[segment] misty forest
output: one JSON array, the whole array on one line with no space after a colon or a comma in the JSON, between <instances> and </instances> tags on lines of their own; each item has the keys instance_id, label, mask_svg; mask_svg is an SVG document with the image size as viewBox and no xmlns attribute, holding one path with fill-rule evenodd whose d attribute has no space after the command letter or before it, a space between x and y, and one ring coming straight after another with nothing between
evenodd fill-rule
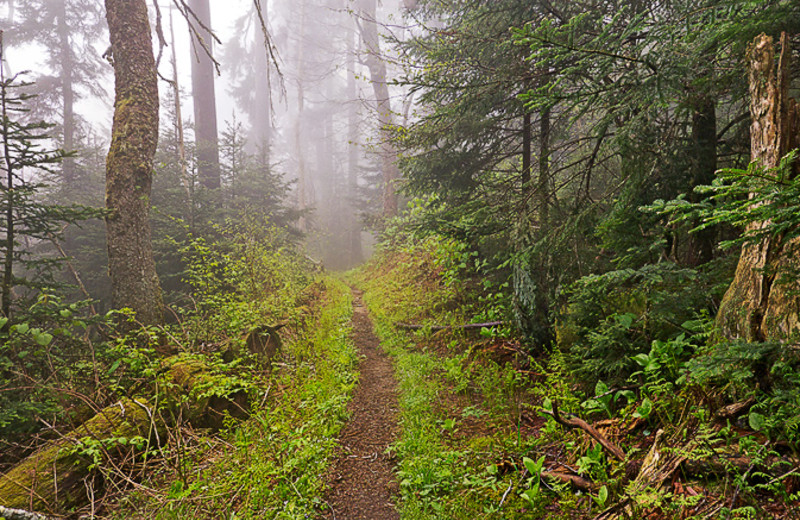
<instances>
[{"instance_id":1,"label":"misty forest","mask_svg":"<svg viewBox=\"0 0 800 520\"><path fill-rule=\"evenodd\" d=\"M800 46L800 2L782 0L0 0L0 520L255 519L387 520L568 519L611 520L800 519Z\"/></svg>"}]
</instances>

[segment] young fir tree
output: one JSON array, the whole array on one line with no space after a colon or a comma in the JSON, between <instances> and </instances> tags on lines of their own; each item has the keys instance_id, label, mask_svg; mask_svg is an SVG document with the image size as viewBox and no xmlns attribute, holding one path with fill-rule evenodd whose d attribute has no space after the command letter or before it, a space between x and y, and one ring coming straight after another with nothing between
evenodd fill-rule
<instances>
[{"instance_id":1,"label":"young fir tree","mask_svg":"<svg viewBox=\"0 0 800 520\"><path fill-rule=\"evenodd\" d=\"M58 267L59 259L36 253L35 246L56 241L64 225L98 214L88 207L47 205L39 200L38 194L46 185L40 181L43 173L49 172L66 157L63 150L47 148L53 139L47 132L53 126L46 123L27 121L26 116L32 96L24 92L33 84L19 80L19 75L6 78L4 67L0 66L0 137L2 141L2 160L0 164L0 209L2 216L0 223L0 254L2 258L2 286L0 292L0 310L2 314L2 331L7 332L14 321L17 310L16 301L25 298L24 289L42 289L55 283L53 275ZM2 42L0 38L0 61L3 60Z\"/></svg>"}]
</instances>

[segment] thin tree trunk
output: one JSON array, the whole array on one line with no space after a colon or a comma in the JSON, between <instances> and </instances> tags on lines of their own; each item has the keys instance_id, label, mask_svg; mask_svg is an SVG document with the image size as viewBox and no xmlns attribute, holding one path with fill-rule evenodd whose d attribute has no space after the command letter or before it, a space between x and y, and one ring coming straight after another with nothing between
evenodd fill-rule
<instances>
[{"instance_id":1,"label":"thin tree trunk","mask_svg":"<svg viewBox=\"0 0 800 520\"><path fill-rule=\"evenodd\" d=\"M175 38L172 9L170 12L170 35L172 44L171 63L173 74L172 86L173 90L173 99L175 111L175 128L179 162L181 175L180 176L183 185L189 202L191 205L191 179L189 178L187 162L184 131L182 113L179 78L178 74Z\"/></svg>"},{"instance_id":2,"label":"thin tree trunk","mask_svg":"<svg viewBox=\"0 0 800 520\"><path fill-rule=\"evenodd\" d=\"M381 59L377 19L377 0L360 0L361 34L366 53L365 60L370 73L370 80L376 100L378 121L380 130L382 173L384 186L383 203L383 214L387 217L395 216L398 212L398 196L396 191L395 182L399 177L399 170L397 164L397 152L392 141L393 116L387 81L386 63Z\"/></svg>"},{"instance_id":3,"label":"thin tree trunk","mask_svg":"<svg viewBox=\"0 0 800 520\"><path fill-rule=\"evenodd\" d=\"M69 152L75 151L75 122L74 110L75 96L73 86L73 76L72 71L74 67L72 56L72 50L69 38L70 32L66 19L67 13L66 0L60 0L58 5L57 22L57 30L59 39L60 75L62 90L63 114L63 149ZM62 159L63 182L68 185L76 180L76 167L74 158L69 156Z\"/></svg>"},{"instance_id":4,"label":"thin tree trunk","mask_svg":"<svg viewBox=\"0 0 800 520\"><path fill-rule=\"evenodd\" d=\"M698 103L693 115L692 126L692 136L695 160L693 168L692 188L702 185L709 185L714 180L714 176L717 169L717 129L716 106L713 98L705 98ZM690 265L701 265L713 259L713 252L715 233L714 228L707 228L690 236ZM697 202L697 194L692 192L691 197Z\"/></svg>"},{"instance_id":5,"label":"thin tree trunk","mask_svg":"<svg viewBox=\"0 0 800 520\"><path fill-rule=\"evenodd\" d=\"M522 141L522 167L521 178L523 198L525 201L525 209L529 207L530 200L528 194L531 188L532 160L532 136L531 113L526 111L523 116Z\"/></svg>"},{"instance_id":6,"label":"thin tree trunk","mask_svg":"<svg viewBox=\"0 0 800 520\"><path fill-rule=\"evenodd\" d=\"M798 266L794 256L798 246L797 240L785 245L781 243L780 237L764 239L761 243L743 246L733 282L723 298L716 320L719 329L724 336L731 338L743 338L749 341L778 341L787 339L790 332L800 324L800 303L796 283L784 283L780 279L781 273ZM748 60L750 64L751 160L764 168L775 168L786 153L797 146L798 116L796 102L788 97L790 49L789 39L784 32L781 38L781 53L777 73L775 69L773 39L763 34L757 37L748 50Z\"/></svg>"},{"instance_id":7,"label":"thin tree trunk","mask_svg":"<svg viewBox=\"0 0 800 520\"><path fill-rule=\"evenodd\" d=\"M541 229L544 230L549 219L550 199L550 166L551 110L548 108L543 110L540 116L540 142L538 190L540 205L539 209L541 224Z\"/></svg>"},{"instance_id":8,"label":"thin tree trunk","mask_svg":"<svg viewBox=\"0 0 800 520\"><path fill-rule=\"evenodd\" d=\"M116 308L128 307L135 311L137 319L143 324L157 324L163 321L164 308L159 280L155 268L151 240L149 209L154 157L158 140L159 116L159 103L157 81L150 28L145 0L106 0L106 13L113 52L115 77L115 106L111 143L106 166L106 204L110 214L106 217L109 270L112 286L112 302Z\"/></svg>"},{"instance_id":9,"label":"thin tree trunk","mask_svg":"<svg viewBox=\"0 0 800 520\"><path fill-rule=\"evenodd\" d=\"M358 142L359 138L358 119L358 95L356 86L355 55L355 46L356 32L352 25L347 40L347 81L348 111L348 132L347 165L348 169L347 186L347 194L349 218L347 234L348 234L348 248L350 260L355 266L363 262L363 251L361 239L361 228L356 207L356 202L358 198L358 157L359 153Z\"/></svg>"},{"instance_id":10,"label":"thin tree trunk","mask_svg":"<svg viewBox=\"0 0 800 520\"><path fill-rule=\"evenodd\" d=\"M215 71L214 64L211 58L203 48L204 43L208 52L213 54L213 39L210 33L197 24L196 31L203 39L202 43L196 39L198 35L192 32L192 36L195 53L192 60L192 93L194 105L195 129L195 138L197 150L198 172L201 185L208 189L217 189L221 186L215 88ZM190 0L189 5L202 24L210 29L211 25L209 0Z\"/></svg>"},{"instance_id":11,"label":"thin tree trunk","mask_svg":"<svg viewBox=\"0 0 800 520\"><path fill-rule=\"evenodd\" d=\"M307 207L308 192L305 153L305 149L303 145L303 120L305 116L305 50L306 0L300 0L300 28L298 37L297 74L297 109L294 132L294 144L298 165L298 209L303 212ZM298 224L300 231L307 232L307 224L305 215L301 215Z\"/></svg>"},{"instance_id":12,"label":"thin tree trunk","mask_svg":"<svg viewBox=\"0 0 800 520\"><path fill-rule=\"evenodd\" d=\"M265 166L269 166L271 151L272 130L271 119L271 92L269 78L269 65L266 50L256 35L253 51L255 55L255 85L253 118L251 122L254 130L255 144L260 156L264 159ZM265 23L267 22L268 9L264 9Z\"/></svg>"},{"instance_id":13,"label":"thin tree trunk","mask_svg":"<svg viewBox=\"0 0 800 520\"><path fill-rule=\"evenodd\" d=\"M14 225L14 169L8 137L10 135L5 70L5 59L3 39L3 32L0 30L0 80L2 92L0 92L0 109L2 113L2 120L1 124L3 141L3 157L6 174L6 181L3 187L6 197L5 219L6 231L4 253L5 255L2 288L1 292L3 317L7 319L6 323L0 328L1 332L8 332L11 325L11 311L13 283L13 272L14 240L15 236Z\"/></svg>"}]
</instances>

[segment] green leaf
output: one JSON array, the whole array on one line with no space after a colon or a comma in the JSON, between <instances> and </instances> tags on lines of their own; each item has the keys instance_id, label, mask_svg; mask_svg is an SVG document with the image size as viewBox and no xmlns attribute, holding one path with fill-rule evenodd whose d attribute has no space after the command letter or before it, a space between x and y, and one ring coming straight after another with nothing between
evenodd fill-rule
<instances>
[{"instance_id":1,"label":"green leaf","mask_svg":"<svg viewBox=\"0 0 800 520\"><path fill-rule=\"evenodd\" d=\"M121 363L121 359L117 359L111 366L108 371L108 374L112 374L113 372L117 370Z\"/></svg>"},{"instance_id":2,"label":"green leaf","mask_svg":"<svg viewBox=\"0 0 800 520\"><path fill-rule=\"evenodd\" d=\"M598 380L595 387L595 395L599 395L604 394L608 391L608 387L603 381L599 380Z\"/></svg>"},{"instance_id":3,"label":"green leaf","mask_svg":"<svg viewBox=\"0 0 800 520\"><path fill-rule=\"evenodd\" d=\"M646 419L649 417L652 412L653 408L653 403L646 397L641 404L634 413L634 417Z\"/></svg>"},{"instance_id":4,"label":"green leaf","mask_svg":"<svg viewBox=\"0 0 800 520\"><path fill-rule=\"evenodd\" d=\"M19 324L18 324L13 327L14 331L20 334L26 334L30 329L29 325L26 323L21 323Z\"/></svg>"},{"instance_id":5,"label":"green leaf","mask_svg":"<svg viewBox=\"0 0 800 520\"><path fill-rule=\"evenodd\" d=\"M632 325L637 315L631 313L627 313L618 316L618 321L624 328L629 329Z\"/></svg>"},{"instance_id":6,"label":"green leaf","mask_svg":"<svg viewBox=\"0 0 800 520\"><path fill-rule=\"evenodd\" d=\"M46 346L50 344L53 339L52 335L48 333L39 333L34 335L35 341L41 346Z\"/></svg>"},{"instance_id":7,"label":"green leaf","mask_svg":"<svg viewBox=\"0 0 800 520\"><path fill-rule=\"evenodd\" d=\"M749 415L748 422L751 428L756 431L759 431L763 429L766 423L766 417L758 412L751 411Z\"/></svg>"},{"instance_id":8,"label":"green leaf","mask_svg":"<svg viewBox=\"0 0 800 520\"><path fill-rule=\"evenodd\" d=\"M602 507L604 506L608 498L608 490L607 486L603 485L599 490L598 492L598 496L596 500L599 506Z\"/></svg>"},{"instance_id":9,"label":"green leaf","mask_svg":"<svg viewBox=\"0 0 800 520\"><path fill-rule=\"evenodd\" d=\"M532 476L540 476L541 471L546 457L542 456L534 462L533 460L527 457L523 457L523 463L525 467Z\"/></svg>"}]
</instances>

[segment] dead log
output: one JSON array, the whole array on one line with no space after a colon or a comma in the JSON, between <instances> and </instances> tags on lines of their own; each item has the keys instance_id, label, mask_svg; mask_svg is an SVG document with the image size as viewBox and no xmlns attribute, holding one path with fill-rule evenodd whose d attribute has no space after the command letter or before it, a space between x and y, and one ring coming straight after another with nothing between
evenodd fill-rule
<instances>
[{"instance_id":1,"label":"dead log","mask_svg":"<svg viewBox=\"0 0 800 520\"><path fill-rule=\"evenodd\" d=\"M656 491L663 487L665 482L670 479L682 463L686 460L685 456L675 454L664 450L663 440L664 434L663 430L657 430L653 444L647 454L635 479L627 486L625 498L594 517L594 520L619 520L633 518L632 498L647 489Z\"/></svg>"},{"instance_id":2,"label":"dead log","mask_svg":"<svg viewBox=\"0 0 800 520\"><path fill-rule=\"evenodd\" d=\"M739 416L749 411L749 410L756 402L755 398L751 397L743 401L728 405L718 410L714 418L719 421L734 420Z\"/></svg>"},{"instance_id":3,"label":"dead log","mask_svg":"<svg viewBox=\"0 0 800 520\"><path fill-rule=\"evenodd\" d=\"M84 480L93 478L90 468L93 461L82 453L84 447L101 442L105 449L121 457L128 456L135 447L120 438L128 440L138 437L151 441L158 434L162 437L166 426L155 418L147 401L125 398L106 408L71 432L49 443L25 459L7 473L0 476L0 505L11 509L44 510L73 507L87 502ZM116 439L116 443L109 443L107 439Z\"/></svg>"},{"instance_id":4,"label":"dead log","mask_svg":"<svg viewBox=\"0 0 800 520\"><path fill-rule=\"evenodd\" d=\"M112 460L116 461L129 460L165 439L167 425L147 398L124 398L114 404L105 408L71 432L49 443L26 458L4 475L0 475L0 506L16 509L47 511L60 511L88 503L86 483L102 485L98 472L91 469L95 462L88 454L88 448L101 451L101 461ZM211 373L203 360L175 356L164 361L164 369L160 381L160 403L172 411L174 417L180 417L197 427L220 428L226 414L241 418L247 414L247 396L242 390L220 395L215 391L219 376ZM129 442L138 437L145 442Z\"/></svg>"},{"instance_id":5,"label":"dead log","mask_svg":"<svg viewBox=\"0 0 800 520\"><path fill-rule=\"evenodd\" d=\"M434 325L430 326L414 324L396 323L395 327L405 330L419 330L428 329L435 332L445 330L467 330L480 329L486 327L492 327L506 324L508 322L502 321L493 321L495 322L474 323L450 326L446 326Z\"/></svg>"},{"instance_id":6,"label":"dead log","mask_svg":"<svg viewBox=\"0 0 800 520\"><path fill-rule=\"evenodd\" d=\"M626 456L623 450L610 441L596 430L594 427L578 417L568 418L562 418L558 411L557 405L554 401L552 411L542 410L547 414L553 417L558 424L570 428L579 428L585 432L605 449L605 451L620 460L625 460Z\"/></svg>"},{"instance_id":7,"label":"dead log","mask_svg":"<svg viewBox=\"0 0 800 520\"><path fill-rule=\"evenodd\" d=\"M244 341L247 352L242 352L231 343L222 353L223 360L228 363L241 356L246 353L254 354L260 363L265 366L269 366L274 359L280 354L282 347L282 342L278 331L287 325L284 323L273 326L263 325L255 328L246 334Z\"/></svg>"}]
</instances>

